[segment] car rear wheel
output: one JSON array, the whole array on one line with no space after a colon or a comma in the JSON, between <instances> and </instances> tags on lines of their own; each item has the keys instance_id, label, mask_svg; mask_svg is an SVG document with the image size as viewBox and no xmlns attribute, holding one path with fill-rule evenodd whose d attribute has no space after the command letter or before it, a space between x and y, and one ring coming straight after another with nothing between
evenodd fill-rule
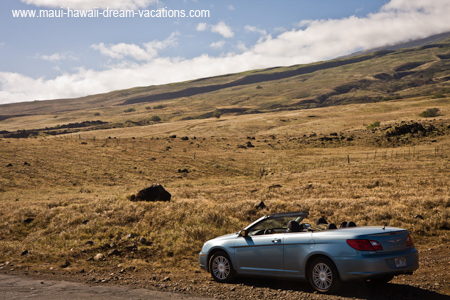
<instances>
[{"instance_id":1,"label":"car rear wheel","mask_svg":"<svg viewBox=\"0 0 450 300\"><path fill-rule=\"evenodd\" d=\"M209 264L211 274L214 280L221 283L225 283L229 282L233 280L235 276L232 264L228 256L225 252L221 251L213 254L210 260L210 266Z\"/></svg>"},{"instance_id":2,"label":"car rear wheel","mask_svg":"<svg viewBox=\"0 0 450 300\"><path fill-rule=\"evenodd\" d=\"M325 257L321 257L313 260L310 266L309 271L309 279L310 283L315 290L321 293L330 293L334 291L339 287L340 283L340 279L336 268L332 261Z\"/></svg>"}]
</instances>

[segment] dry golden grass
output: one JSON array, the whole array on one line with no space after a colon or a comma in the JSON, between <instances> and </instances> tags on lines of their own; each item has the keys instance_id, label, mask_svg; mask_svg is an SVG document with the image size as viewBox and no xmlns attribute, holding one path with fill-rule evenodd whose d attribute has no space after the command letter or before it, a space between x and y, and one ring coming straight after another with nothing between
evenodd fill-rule
<instances>
[{"instance_id":1,"label":"dry golden grass","mask_svg":"<svg viewBox=\"0 0 450 300\"><path fill-rule=\"evenodd\" d=\"M411 146L391 148L373 147L368 141L373 137L366 131L360 131L376 119L388 124L396 121L413 119L423 108L423 99L414 104L401 102L347 106L303 111L177 122L149 126L100 131L55 138L0 140L0 261L15 261L17 265L37 265L43 269L57 266L68 259L76 270L90 265L101 267L102 263L86 260L100 252L106 254L112 249L118 249L121 255L111 256L103 264L144 264L159 268L169 265L176 268L196 268L197 254L205 241L216 236L237 231L263 214L287 211L310 211L310 223L322 216L335 223L353 220L359 225L386 225L410 229L417 244L424 245L431 242L450 243L450 172L450 136L441 136L432 144L427 137ZM152 183L160 183L173 195L170 203L131 202L126 198ZM342 132L363 137L352 143L306 144L297 138L313 132L320 133ZM257 210L254 206L263 200L267 206L266 210ZM255 148L237 148L249 141ZM186 167L190 173L178 173ZM447 107L441 103L441 110L446 112ZM189 136L189 140L183 141L180 136ZM142 236L148 243L138 242ZM178 138L168 138L172 134L177 134ZM25 249L30 254L20 256ZM394 110L399 117L394 120ZM35 219L27 224L27 218ZM424 219L414 217L420 214Z\"/></svg>"}]
</instances>

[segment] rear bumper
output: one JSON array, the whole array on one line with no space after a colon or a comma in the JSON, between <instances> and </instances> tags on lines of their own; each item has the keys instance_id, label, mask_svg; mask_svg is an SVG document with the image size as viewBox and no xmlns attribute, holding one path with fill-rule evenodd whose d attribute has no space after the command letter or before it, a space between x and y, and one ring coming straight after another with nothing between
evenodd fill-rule
<instances>
[{"instance_id":1,"label":"rear bumper","mask_svg":"<svg viewBox=\"0 0 450 300\"><path fill-rule=\"evenodd\" d=\"M385 254L380 254L376 253L372 254L359 254L358 257L343 257L335 258L335 262L337 266L341 280L346 281L350 280L363 279L367 280L373 278L381 277L391 275L410 274L419 268L419 261L417 249L411 249L407 251ZM395 258L405 257L406 261L406 265L401 267L396 267L395 262Z\"/></svg>"}]
</instances>

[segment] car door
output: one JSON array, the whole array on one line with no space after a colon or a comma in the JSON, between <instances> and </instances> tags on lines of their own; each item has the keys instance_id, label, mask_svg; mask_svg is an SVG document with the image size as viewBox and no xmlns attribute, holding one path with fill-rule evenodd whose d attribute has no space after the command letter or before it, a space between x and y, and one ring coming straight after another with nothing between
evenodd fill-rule
<instances>
[{"instance_id":1,"label":"car door","mask_svg":"<svg viewBox=\"0 0 450 300\"><path fill-rule=\"evenodd\" d=\"M305 268L306 258L311 251L313 250L314 246L314 242L311 232L294 232L292 233L286 233L284 237L284 276L301 277L305 277Z\"/></svg>"},{"instance_id":2,"label":"car door","mask_svg":"<svg viewBox=\"0 0 450 300\"><path fill-rule=\"evenodd\" d=\"M283 247L284 233L280 233L278 234L270 234L240 237L236 238L235 249L235 269L240 274L272 275L283 275Z\"/></svg>"}]
</instances>

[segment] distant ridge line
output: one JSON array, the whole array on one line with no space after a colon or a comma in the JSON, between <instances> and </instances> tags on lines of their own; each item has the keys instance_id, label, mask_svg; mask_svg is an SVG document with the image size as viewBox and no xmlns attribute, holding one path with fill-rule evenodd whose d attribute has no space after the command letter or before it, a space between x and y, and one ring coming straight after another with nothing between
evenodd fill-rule
<instances>
[{"instance_id":1,"label":"distant ridge line","mask_svg":"<svg viewBox=\"0 0 450 300\"><path fill-rule=\"evenodd\" d=\"M444 33L437 34L425 38L414 40L392 45L388 45L381 47L374 48L353 53L352 54L340 57L341 58L348 58L361 55L384 50L394 51L402 49L419 47L430 46L434 46L433 43L437 43L445 39L450 38L450 32L446 32Z\"/></svg>"},{"instance_id":2,"label":"distant ridge line","mask_svg":"<svg viewBox=\"0 0 450 300\"><path fill-rule=\"evenodd\" d=\"M184 97L188 97L232 87L283 79L327 69L333 68L364 61L377 57L383 56L394 51L385 50L373 53L372 55L368 55L324 62L312 65L308 65L292 70L268 74L259 74L249 75L229 83L204 86L200 87L194 87L172 92L163 93L129 99L118 105L125 105L174 99Z\"/></svg>"}]
</instances>

